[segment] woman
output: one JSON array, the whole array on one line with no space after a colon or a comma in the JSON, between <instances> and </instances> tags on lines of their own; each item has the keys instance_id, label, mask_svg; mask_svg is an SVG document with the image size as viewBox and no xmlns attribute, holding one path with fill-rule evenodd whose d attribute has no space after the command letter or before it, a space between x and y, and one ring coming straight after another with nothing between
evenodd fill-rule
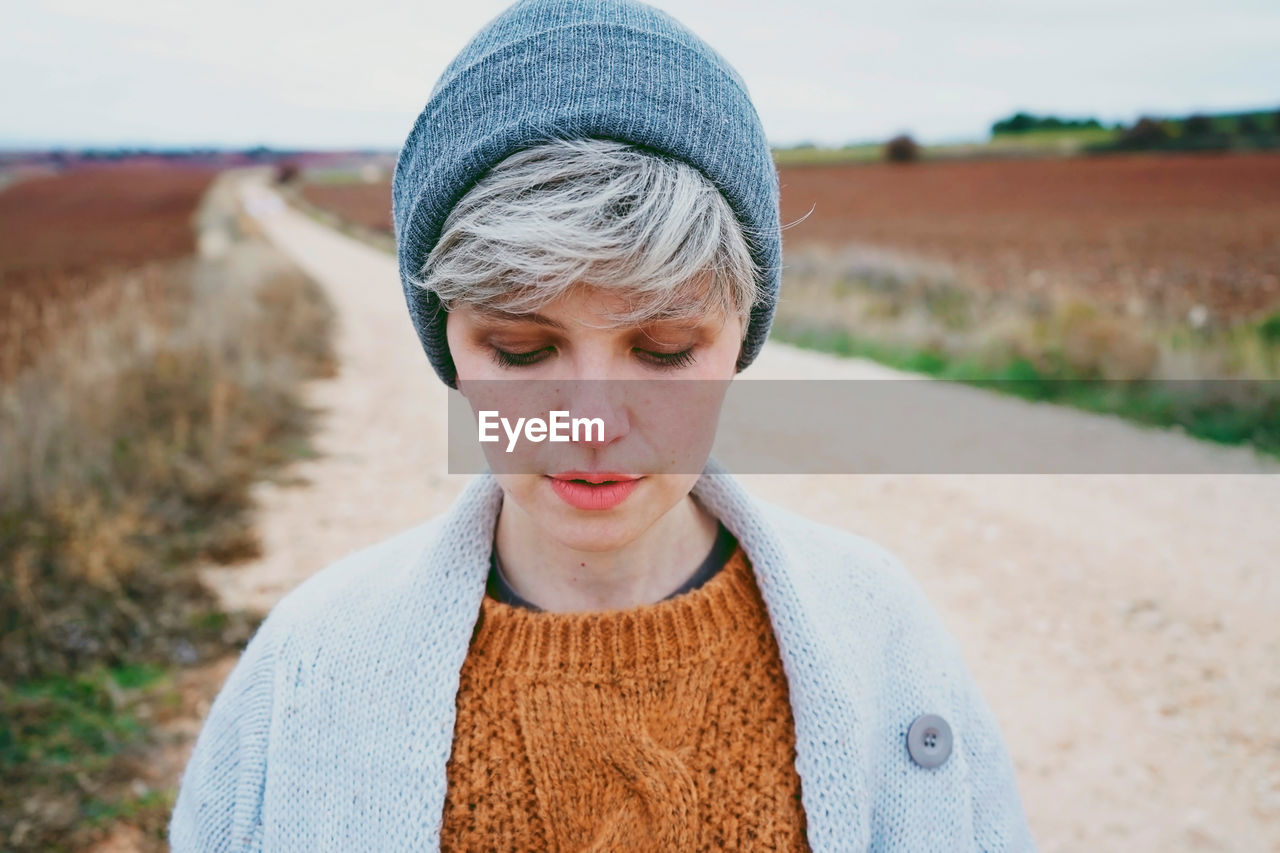
<instances>
[{"instance_id":1,"label":"woman","mask_svg":"<svg viewBox=\"0 0 1280 853\"><path fill-rule=\"evenodd\" d=\"M1032 847L1002 736L952 641L899 561L869 540L811 522L752 497L712 462L693 468L660 464L670 450L613 380L684 379L724 382L753 361L767 335L780 279L777 172L742 80L721 57L668 16L633 0L530 0L512 6L483 29L445 71L404 145L393 184L400 270L411 318L436 373L475 403L491 389L544 380L579 414L597 415L604 429L565 446L540 445L521 465L477 475L446 514L330 565L280 601L254 636L211 710L183 779L170 830L174 850L685 849L1023 850Z\"/></svg>"}]
</instances>

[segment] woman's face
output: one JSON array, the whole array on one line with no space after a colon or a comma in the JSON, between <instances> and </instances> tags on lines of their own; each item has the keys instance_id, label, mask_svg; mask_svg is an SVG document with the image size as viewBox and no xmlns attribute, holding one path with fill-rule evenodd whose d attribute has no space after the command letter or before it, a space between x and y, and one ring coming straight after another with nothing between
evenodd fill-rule
<instances>
[{"instance_id":1,"label":"woman's face","mask_svg":"<svg viewBox=\"0 0 1280 853\"><path fill-rule=\"evenodd\" d=\"M462 305L448 314L446 332L461 391L476 411L495 410L504 417L563 408L574 418L599 418L605 429L568 443L518 441L517 462L500 455L509 447L506 426L494 429L499 441L486 447L494 473L505 493L543 532L567 547L583 551L610 551L631 543L690 493L709 451L723 392L733 377L742 339L743 321L736 315L656 322L645 326L610 327L610 314L628 307L622 297L597 288L575 287L534 314L508 314ZM704 380L688 383L633 382L628 380Z\"/></svg>"}]
</instances>

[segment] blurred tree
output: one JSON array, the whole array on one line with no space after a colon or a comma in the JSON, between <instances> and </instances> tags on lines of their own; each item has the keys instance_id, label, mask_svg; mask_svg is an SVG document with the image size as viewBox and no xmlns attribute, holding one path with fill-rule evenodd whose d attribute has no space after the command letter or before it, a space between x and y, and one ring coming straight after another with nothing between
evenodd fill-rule
<instances>
[{"instance_id":1,"label":"blurred tree","mask_svg":"<svg viewBox=\"0 0 1280 853\"><path fill-rule=\"evenodd\" d=\"M920 158L920 147L909 134L901 134L889 140L885 147L885 157L889 162L900 163L914 162Z\"/></svg>"},{"instance_id":2,"label":"blurred tree","mask_svg":"<svg viewBox=\"0 0 1280 853\"><path fill-rule=\"evenodd\" d=\"M1019 112L1011 117L994 123L991 129L993 135L1008 133L1020 133L1037 130L1089 129L1102 128L1097 118L1065 119L1054 116L1037 116L1023 112Z\"/></svg>"},{"instance_id":3,"label":"blurred tree","mask_svg":"<svg viewBox=\"0 0 1280 853\"><path fill-rule=\"evenodd\" d=\"M275 182L279 184L288 184L296 181L300 175L300 169L297 163L293 161L283 161L276 166L275 175Z\"/></svg>"},{"instance_id":4,"label":"blurred tree","mask_svg":"<svg viewBox=\"0 0 1280 853\"><path fill-rule=\"evenodd\" d=\"M1120 147L1138 149L1159 147L1169 141L1170 135L1163 122L1153 117L1142 117L1134 125L1123 132L1117 143Z\"/></svg>"},{"instance_id":5,"label":"blurred tree","mask_svg":"<svg viewBox=\"0 0 1280 853\"><path fill-rule=\"evenodd\" d=\"M995 122L992 126L992 134L1009 133L1019 133L1029 131L1035 127L1037 121L1035 117L1023 112L1018 112L1010 118Z\"/></svg>"},{"instance_id":6,"label":"blurred tree","mask_svg":"<svg viewBox=\"0 0 1280 853\"><path fill-rule=\"evenodd\" d=\"M1262 132L1261 124L1255 116L1250 114L1246 114L1239 117L1236 124L1236 133L1243 135L1254 135Z\"/></svg>"},{"instance_id":7,"label":"blurred tree","mask_svg":"<svg viewBox=\"0 0 1280 853\"><path fill-rule=\"evenodd\" d=\"M1184 128L1186 133L1193 136L1201 136L1209 134L1213 131L1213 121L1209 116L1202 114L1193 114L1186 119L1184 123Z\"/></svg>"}]
</instances>

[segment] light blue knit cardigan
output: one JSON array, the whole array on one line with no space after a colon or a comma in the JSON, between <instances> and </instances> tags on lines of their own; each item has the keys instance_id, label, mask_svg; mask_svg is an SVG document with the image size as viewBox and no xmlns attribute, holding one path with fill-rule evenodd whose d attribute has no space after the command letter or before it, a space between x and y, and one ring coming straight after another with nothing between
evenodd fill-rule
<instances>
[{"instance_id":1,"label":"light blue knit cardigan","mask_svg":"<svg viewBox=\"0 0 1280 853\"><path fill-rule=\"evenodd\" d=\"M485 589L493 531L503 493L487 472L474 478L446 514L337 561L304 582L277 604L257 631L213 704L185 772L169 828L173 851L419 851L439 848L459 676ZM819 524L752 496L712 461L693 494L737 536L750 558L780 649L795 720L796 752L809 843L814 850L996 851L1034 849L1002 735L951 638L917 585L895 557L866 538ZM906 736L911 722L924 713L942 714L954 731L953 753L940 767L925 770L909 757Z\"/></svg>"}]
</instances>

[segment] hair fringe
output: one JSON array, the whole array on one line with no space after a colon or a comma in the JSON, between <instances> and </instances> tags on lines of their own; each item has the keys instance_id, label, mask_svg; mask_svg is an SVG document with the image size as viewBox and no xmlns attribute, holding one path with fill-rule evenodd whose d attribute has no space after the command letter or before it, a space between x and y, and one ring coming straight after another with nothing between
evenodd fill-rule
<instances>
[{"instance_id":1,"label":"hair fringe","mask_svg":"<svg viewBox=\"0 0 1280 853\"><path fill-rule=\"evenodd\" d=\"M745 332L760 289L760 270L751 253L749 229L743 227L724 196L699 170L677 159L614 139L556 138L512 154L490 170L448 214L440 238L412 283L434 292L448 311L460 305L486 305L520 313L535 311L576 286L599 286L625 295L630 309L608 317L612 325L639 325L657 320L739 314Z\"/></svg>"}]
</instances>

